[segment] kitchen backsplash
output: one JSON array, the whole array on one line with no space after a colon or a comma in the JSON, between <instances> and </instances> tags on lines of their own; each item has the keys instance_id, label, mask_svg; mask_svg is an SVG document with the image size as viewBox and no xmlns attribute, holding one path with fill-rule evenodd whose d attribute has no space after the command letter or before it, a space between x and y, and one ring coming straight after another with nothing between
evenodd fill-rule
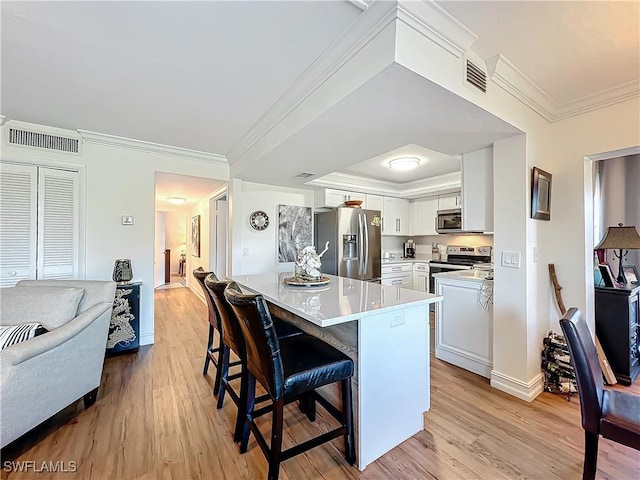
<instances>
[{"instance_id":1,"label":"kitchen backsplash","mask_svg":"<svg viewBox=\"0 0 640 480\"><path fill-rule=\"evenodd\" d=\"M398 237L396 236L382 236L382 252L388 251L396 258L400 258L402 254L403 244L406 240L411 239L416 243L416 256L430 256L432 252L432 243L437 242L443 255L445 254L447 245L478 246L489 246L493 247L493 235L473 235L437 234L439 235Z\"/></svg>"}]
</instances>

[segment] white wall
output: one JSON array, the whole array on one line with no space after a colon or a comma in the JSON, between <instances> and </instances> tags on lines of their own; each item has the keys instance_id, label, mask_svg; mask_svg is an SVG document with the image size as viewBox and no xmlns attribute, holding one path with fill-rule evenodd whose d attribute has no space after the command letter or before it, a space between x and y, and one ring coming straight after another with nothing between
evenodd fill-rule
<instances>
[{"instance_id":1,"label":"white wall","mask_svg":"<svg viewBox=\"0 0 640 480\"><path fill-rule=\"evenodd\" d=\"M85 189L86 193L86 279L111 279L114 260L118 258L131 258L135 280L142 281L140 334L141 344L153 343L154 327L154 309L155 175L156 171L224 180L228 179L228 166L202 160L194 160L193 155L181 157L178 149L172 149L171 154L163 154L161 148L155 151L153 145L146 144L144 150L85 141L81 156L57 153L44 150L3 145L2 158L6 160L63 165L82 165L86 167ZM121 226L121 215L133 215L134 222L133 226ZM7 129L7 123L1 129Z\"/></svg>"},{"instance_id":2,"label":"white wall","mask_svg":"<svg viewBox=\"0 0 640 480\"><path fill-rule=\"evenodd\" d=\"M189 212L187 220L187 236L186 273L186 283L189 288L204 301L204 294L201 287L193 277L192 272L199 267L206 271L210 271L210 253L209 249L210 243L209 239L210 235L210 227L209 198L205 197L198 202ZM200 214L200 257L194 256L195 252L192 245L192 225L193 217Z\"/></svg>"},{"instance_id":3,"label":"white wall","mask_svg":"<svg viewBox=\"0 0 640 480\"><path fill-rule=\"evenodd\" d=\"M457 94L520 129L525 135L494 144L494 209L495 271L494 310L498 323L494 329L494 368L491 384L528 400L534 398L541 389L539 358L543 336L550 327L559 331L557 310L550 285L547 265L554 262L562 285L565 304L578 306L584 311L593 329L592 230L591 165L585 163L585 156L640 145L640 99L636 98L554 123L550 123L492 80L490 72L487 94L483 94L466 86L461 75L464 59L437 45L407 25L398 24L396 54L396 62ZM531 169L535 165L553 174L551 198L551 222L530 219L530 191ZM504 250L521 253L521 269L510 269L499 266L499 258ZM534 248L538 259L534 262Z\"/></svg>"},{"instance_id":4,"label":"white wall","mask_svg":"<svg viewBox=\"0 0 640 480\"><path fill-rule=\"evenodd\" d=\"M182 211L177 212L165 212L165 248L171 250L171 266L170 264L171 274L178 274L179 270L179 266L180 254L184 252L186 254L187 246L187 213Z\"/></svg>"},{"instance_id":5,"label":"white wall","mask_svg":"<svg viewBox=\"0 0 640 480\"><path fill-rule=\"evenodd\" d=\"M287 188L254 183L233 179L230 185L229 196L231 216L231 237L229 251L231 255L231 275L255 274L271 271L293 271L294 263L277 263L277 230L278 224L277 209L279 204L313 207L313 190ZM265 230L257 231L250 227L249 220L251 213L257 210L265 211L269 219L269 225Z\"/></svg>"}]
</instances>

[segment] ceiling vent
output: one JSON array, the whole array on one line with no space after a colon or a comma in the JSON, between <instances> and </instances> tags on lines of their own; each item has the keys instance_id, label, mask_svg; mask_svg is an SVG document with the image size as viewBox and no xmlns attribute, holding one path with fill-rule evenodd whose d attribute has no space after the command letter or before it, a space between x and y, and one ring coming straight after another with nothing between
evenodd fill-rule
<instances>
[{"instance_id":1,"label":"ceiling vent","mask_svg":"<svg viewBox=\"0 0 640 480\"><path fill-rule=\"evenodd\" d=\"M12 145L16 145L40 148L62 152L78 154L80 145L78 139L67 137L26 130L25 129L9 128L8 143Z\"/></svg>"},{"instance_id":2,"label":"ceiling vent","mask_svg":"<svg viewBox=\"0 0 640 480\"><path fill-rule=\"evenodd\" d=\"M487 76L485 72L479 67L467 59L466 62L466 81L486 94L487 88Z\"/></svg>"},{"instance_id":3,"label":"ceiling vent","mask_svg":"<svg viewBox=\"0 0 640 480\"><path fill-rule=\"evenodd\" d=\"M303 172L299 174L294 178L301 178L305 179L313 176L316 175L315 173Z\"/></svg>"}]
</instances>

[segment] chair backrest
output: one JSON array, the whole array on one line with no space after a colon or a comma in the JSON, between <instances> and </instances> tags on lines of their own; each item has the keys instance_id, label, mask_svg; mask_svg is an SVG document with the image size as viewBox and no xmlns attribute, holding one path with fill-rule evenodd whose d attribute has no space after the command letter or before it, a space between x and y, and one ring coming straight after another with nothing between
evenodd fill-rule
<instances>
[{"instance_id":1,"label":"chair backrest","mask_svg":"<svg viewBox=\"0 0 640 480\"><path fill-rule=\"evenodd\" d=\"M208 311L208 317L210 324L214 326L219 332L221 328L219 316L217 310L210 293L206 286L204 281L207 276L213 274L217 282L214 272L210 272L204 271L202 267L197 267L199 268L193 270L193 275L200 285L203 291L205 299L207 303Z\"/></svg>"},{"instance_id":2,"label":"chair backrest","mask_svg":"<svg viewBox=\"0 0 640 480\"><path fill-rule=\"evenodd\" d=\"M221 322L223 342L227 345L242 359L245 357L245 347L243 335L239 321L235 313L226 299L224 293L225 289L232 281L219 281L214 274L210 274L205 278L204 282L209 291L216 306L219 317Z\"/></svg>"},{"instance_id":3,"label":"chair backrest","mask_svg":"<svg viewBox=\"0 0 640 480\"><path fill-rule=\"evenodd\" d=\"M574 368L581 405L582 423L583 428L587 431L598 433L602 409L603 387L602 374L595 345L585 319L578 308L570 308L560 320L560 325L568 345L572 364Z\"/></svg>"},{"instance_id":4,"label":"chair backrest","mask_svg":"<svg viewBox=\"0 0 640 480\"><path fill-rule=\"evenodd\" d=\"M284 376L279 343L274 325L266 303L262 295L242 294L237 285L233 282L228 285L224 291L225 297L230 304L237 317L244 336L247 360L247 368L256 379L267 391L274 401L282 397L284 385Z\"/></svg>"}]
</instances>

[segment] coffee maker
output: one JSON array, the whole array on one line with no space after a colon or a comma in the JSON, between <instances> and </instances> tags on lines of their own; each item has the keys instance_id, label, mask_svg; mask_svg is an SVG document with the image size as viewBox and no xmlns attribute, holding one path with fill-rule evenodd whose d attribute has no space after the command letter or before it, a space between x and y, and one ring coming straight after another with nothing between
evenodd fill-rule
<instances>
[{"instance_id":1,"label":"coffee maker","mask_svg":"<svg viewBox=\"0 0 640 480\"><path fill-rule=\"evenodd\" d=\"M411 240L407 240L409 241L403 243L403 257L406 258L415 258L415 243Z\"/></svg>"}]
</instances>

